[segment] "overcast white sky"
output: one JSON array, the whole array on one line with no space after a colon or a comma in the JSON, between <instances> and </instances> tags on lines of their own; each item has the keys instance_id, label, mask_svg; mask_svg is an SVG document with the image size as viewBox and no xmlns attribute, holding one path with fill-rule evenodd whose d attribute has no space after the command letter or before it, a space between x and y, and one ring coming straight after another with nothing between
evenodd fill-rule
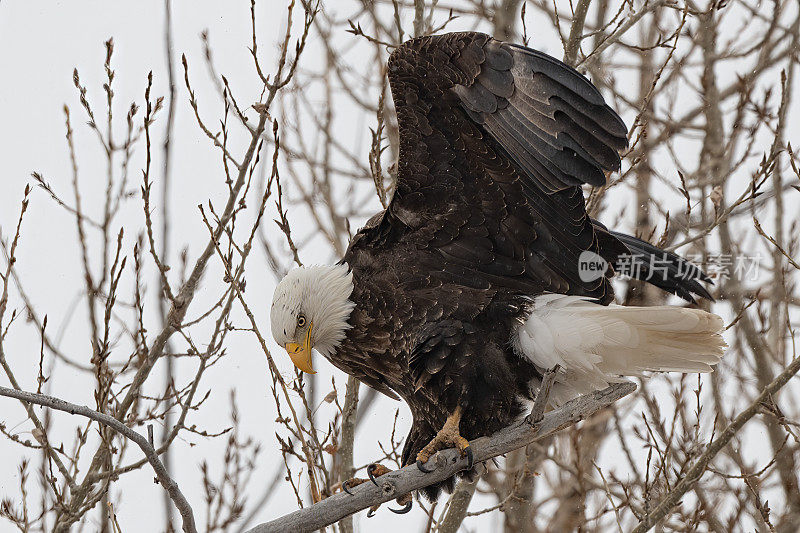
<instances>
[{"instance_id":1,"label":"overcast white sky","mask_svg":"<svg viewBox=\"0 0 800 533\"><path fill-rule=\"evenodd\" d=\"M103 113L104 41L113 36L117 127L122 135L125 113L132 100L142 105L147 73L153 70L155 95L167 94L163 40L164 2L29 2L2 0L0 12L0 228L7 239L17 219L22 192L33 170L40 171L58 192L71 199L69 158L66 149L63 105L71 106L84 204L97 214L104 191L105 163L94 134L87 128L71 78L76 67L97 111ZM192 262L206 237L196 206L212 198L218 205L226 193L219 156L196 126L183 85L179 54L186 53L202 112L209 123L216 124L221 108L202 59L200 32L208 29L218 69L230 79L241 102L256 102L260 88L247 49L250 44L250 2L177 1L174 6L174 51L179 83L173 141L172 258L186 245ZM77 360L88 362L91 354L82 304L73 307L82 285L74 218L54 204L42 190L33 191L16 266L39 313L49 315L50 331L63 330L60 347ZM208 403L187 422L214 432L227 426L229 390L236 390L243 432L262 442L262 451L248 494L255 501L280 462L274 434L276 430L265 360L251 335L236 332L229 340L228 357L205 376L201 389L213 391ZM112 497L123 531L149 531L162 526L162 492L148 466L114 484ZM224 440L210 441L188 435L173 446L178 465L175 477L193 504L199 523L204 523L199 464L205 459L216 473ZM357 437L357 464L365 464L379 455L377 440L388 436L395 407L401 409L397 433L404 436L411 421L406 407L382 398L373 404ZM6 344L8 358L24 388L35 390L39 340L35 329L18 321ZM268 304L275 282L259 253L252 256L247 288L251 304L264 331L268 331ZM259 32L264 65L270 65L284 20L283 1L273 0L259 7ZM29 451L0 438L0 496L19 500L17 466L21 457L39 458ZM75 403L92 405L92 379L58 366L49 385L51 392ZM425 517L417 507L411 515L396 517L383 508L370 522L360 513L362 530L407 531L410 524L422 524ZM30 428L20 404L0 398L0 419L28 439ZM257 523L295 509L295 499L287 485L259 512ZM220 269L215 264L208 272L193 310L219 297ZM138 195L129 202L117 223L138 229L141 224L141 201ZM339 391L344 391L345 376L320 359L317 363L322 389L334 377ZM57 412L53 432L71 442L71 430L78 420ZM336 132L346 139L362 139L366 150L368 124L351 124L350 129ZM560 57L558 41L544 35L536 45ZM131 189L138 191L142 161L136 158L131 169ZM156 142L154 168L160 170L161 120L154 131ZM482 529L495 522L491 514L469 522L470 527ZM276 359L287 375L292 367L282 351L275 350ZM328 262L333 258L308 252L306 262ZM239 156L245 150L239 135L229 144ZM136 231L126 236L126 253L131 254ZM194 367L181 361L178 371L185 377ZM324 405L318 413L320 421L331 418ZM12 529L9 523L0 521L0 532ZM455 22L450 29L467 29ZM268 221L270 233L278 230ZM14 293L11 303L20 305Z\"/></svg>"}]
</instances>

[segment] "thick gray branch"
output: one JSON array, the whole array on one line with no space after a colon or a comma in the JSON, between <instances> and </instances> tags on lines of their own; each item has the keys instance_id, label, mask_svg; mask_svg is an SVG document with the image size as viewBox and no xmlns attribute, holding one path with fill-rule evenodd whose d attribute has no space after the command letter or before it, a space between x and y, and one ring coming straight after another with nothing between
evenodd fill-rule
<instances>
[{"instance_id":1,"label":"thick gray branch","mask_svg":"<svg viewBox=\"0 0 800 533\"><path fill-rule=\"evenodd\" d=\"M0 387L0 396L15 398L24 402L43 406L76 415L83 416L107 426L136 443L141 449L156 473L159 482L167 492L182 516L183 522L183 530L187 533L196 533L196 528L191 507L175 481L171 478L155 450L145 437L111 416L96 411L88 407L70 403L55 397L2 387Z\"/></svg>"},{"instance_id":2,"label":"thick gray branch","mask_svg":"<svg viewBox=\"0 0 800 533\"><path fill-rule=\"evenodd\" d=\"M290 532L313 531L334 523L345 517L376 504L382 503L448 478L467 467L467 458L461 458L455 449L438 452L436 459L436 470L426 475L413 465L386 474L378 478L379 488L371 483L364 483L352 489L353 495L338 493L318 503L253 528L247 533ZM633 383L623 382L573 400L563 406L544 415L540 423L532 425L524 421L488 437L482 437L470 443L476 462L481 462L517 449L544 438L564 428L571 426L634 391L636 387Z\"/></svg>"},{"instance_id":3,"label":"thick gray branch","mask_svg":"<svg viewBox=\"0 0 800 533\"><path fill-rule=\"evenodd\" d=\"M479 481L479 477L475 475L475 479L471 481L464 479L460 480L456 486L450 499L447 512L444 518L439 524L438 533L457 533L461 526L464 520Z\"/></svg>"},{"instance_id":4,"label":"thick gray branch","mask_svg":"<svg viewBox=\"0 0 800 533\"><path fill-rule=\"evenodd\" d=\"M356 415L358 403L360 383L354 376L349 376L348 378L342 415L341 436L341 440L338 452L339 454L339 482L342 482L353 477L355 472L353 464L354 458L354 441L356 425ZM351 517L346 517L339 523L340 527L341 533L352 533L354 528Z\"/></svg>"},{"instance_id":5,"label":"thick gray branch","mask_svg":"<svg viewBox=\"0 0 800 533\"><path fill-rule=\"evenodd\" d=\"M570 66L574 66L576 62L578 53L582 39L583 29L591 0L579 0L574 15L568 40L565 49L564 62Z\"/></svg>"}]
</instances>

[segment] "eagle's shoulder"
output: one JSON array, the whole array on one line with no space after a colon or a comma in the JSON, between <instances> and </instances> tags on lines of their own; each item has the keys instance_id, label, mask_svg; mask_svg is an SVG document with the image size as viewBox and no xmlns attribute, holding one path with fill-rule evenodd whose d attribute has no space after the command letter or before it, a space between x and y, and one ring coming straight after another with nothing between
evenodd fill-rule
<instances>
[{"instance_id":1,"label":"eagle's shoulder","mask_svg":"<svg viewBox=\"0 0 800 533\"><path fill-rule=\"evenodd\" d=\"M349 244L342 261L346 262L352 267L360 262L364 260L364 254L371 255L371 252L385 240L385 234L388 229L384 223L384 218L387 210L383 210L370 217L362 228L360 228L352 238Z\"/></svg>"}]
</instances>

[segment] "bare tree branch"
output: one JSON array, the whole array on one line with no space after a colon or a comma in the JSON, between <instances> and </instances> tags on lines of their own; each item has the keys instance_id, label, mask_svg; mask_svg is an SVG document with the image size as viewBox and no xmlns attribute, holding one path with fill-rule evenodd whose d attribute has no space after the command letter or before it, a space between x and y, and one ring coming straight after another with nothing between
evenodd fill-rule
<instances>
[{"instance_id":1,"label":"bare tree branch","mask_svg":"<svg viewBox=\"0 0 800 533\"><path fill-rule=\"evenodd\" d=\"M467 514L469 506L481 477L476 476L474 480L463 479L458 482L448 502L447 512L444 518L439 522L438 533L456 533L460 529L461 525Z\"/></svg>"},{"instance_id":2,"label":"bare tree branch","mask_svg":"<svg viewBox=\"0 0 800 533\"><path fill-rule=\"evenodd\" d=\"M455 449L438 452L436 459L437 470L428 474L422 472L414 465L388 473L378 478L379 488L371 483L364 483L353 489L353 495L339 493L320 502L249 530L249 533L263 533L297 531L312 531L334 523L346 516L451 477L467 466L467 458L461 458ZM576 423L634 391L636 387L631 381L615 384L601 391L582 396L544 415L540 424L532 425L524 421L488 437L477 439L470 443L476 462L482 462L535 442Z\"/></svg>"},{"instance_id":3,"label":"bare tree branch","mask_svg":"<svg viewBox=\"0 0 800 533\"><path fill-rule=\"evenodd\" d=\"M112 416L96 411L85 406L70 403L60 399L45 395L18 390L0 387L0 396L14 398L28 404L34 404L85 417L100 423L133 441L139 446L156 473L158 481L167 492L183 518L183 530L187 533L197 533L192 508L174 480L170 476L155 450L146 437L133 430Z\"/></svg>"}]
</instances>

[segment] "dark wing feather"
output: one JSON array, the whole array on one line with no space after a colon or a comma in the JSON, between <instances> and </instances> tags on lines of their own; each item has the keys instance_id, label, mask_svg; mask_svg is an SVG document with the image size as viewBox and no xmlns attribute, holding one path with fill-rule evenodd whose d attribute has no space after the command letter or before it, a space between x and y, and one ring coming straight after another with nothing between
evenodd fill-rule
<instances>
[{"instance_id":1,"label":"dark wing feather","mask_svg":"<svg viewBox=\"0 0 800 533\"><path fill-rule=\"evenodd\" d=\"M559 61L538 51L490 40L484 47L486 60L470 84L452 88L474 120L482 125L489 134L502 145L512 159L547 192L582 184L601 185L605 183L605 171L618 170L620 165L618 152L627 146L626 127L617 114L607 106L598 90L578 72Z\"/></svg>"}]
</instances>

